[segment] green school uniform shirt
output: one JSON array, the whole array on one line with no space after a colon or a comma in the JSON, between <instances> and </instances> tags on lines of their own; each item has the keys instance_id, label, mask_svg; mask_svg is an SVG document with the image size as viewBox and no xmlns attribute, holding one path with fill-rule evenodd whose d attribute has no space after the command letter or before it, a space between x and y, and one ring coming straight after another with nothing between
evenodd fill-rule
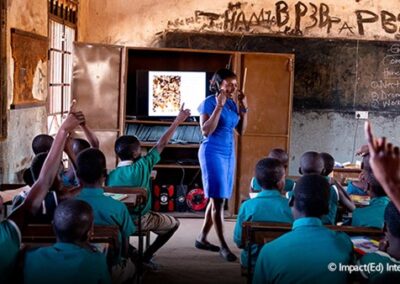
<instances>
[{"instance_id":1,"label":"green school uniform shirt","mask_svg":"<svg viewBox=\"0 0 400 284\"><path fill-rule=\"evenodd\" d=\"M96 284L111 283L105 255L99 252L90 251L88 248L83 248L77 245L70 243L65 243L59 242L50 247L43 247L26 253L24 268L24 283L29 284L34 284L38 283L43 284L81 284Z\"/></svg>"},{"instance_id":2,"label":"green school uniform shirt","mask_svg":"<svg viewBox=\"0 0 400 284\"><path fill-rule=\"evenodd\" d=\"M93 210L94 216L94 225L118 225L120 232L120 240L127 238L135 232L135 227L133 223L127 208L121 201L115 200L113 198L104 195L104 190L101 188L83 188L80 193L76 198L77 199L85 201L90 204ZM118 263L121 260L119 255L115 261Z\"/></svg>"},{"instance_id":3,"label":"green school uniform shirt","mask_svg":"<svg viewBox=\"0 0 400 284\"><path fill-rule=\"evenodd\" d=\"M331 272L328 268L329 263L334 263L338 267L340 263L345 265L352 263L353 257L353 246L351 240L345 233L332 231L324 227L320 219L307 217L298 219L294 221L292 231L283 235L277 239L264 245L258 257L255 269L253 284L270 283L322 283L326 284L331 283L346 283L347 274L336 270Z\"/></svg>"},{"instance_id":4,"label":"green school uniform shirt","mask_svg":"<svg viewBox=\"0 0 400 284\"><path fill-rule=\"evenodd\" d=\"M389 272L390 268L387 266L393 266L400 267L400 260L397 260L386 253L381 251L375 251L377 252L365 254L359 261L360 266L361 265L373 263L376 267L380 264L384 265L383 266L383 273L385 273ZM381 273L376 269L372 269L368 272L369 271L362 271L361 273L364 278L370 279L370 281L372 281L377 278L381 277ZM397 269L396 273L400 273Z\"/></svg>"},{"instance_id":5,"label":"green school uniform shirt","mask_svg":"<svg viewBox=\"0 0 400 284\"><path fill-rule=\"evenodd\" d=\"M21 234L17 225L11 220L5 220L0 223L0 283L11 283L15 268L15 266L21 242Z\"/></svg>"},{"instance_id":6,"label":"green school uniform shirt","mask_svg":"<svg viewBox=\"0 0 400 284\"><path fill-rule=\"evenodd\" d=\"M157 148L152 148L147 154L135 162L131 161L123 161L119 163L116 169L112 170L109 174L106 182L107 186L121 186L144 187L148 192L148 199L145 207L142 212L143 215L150 211L152 204L152 193L150 185L151 172L155 164L160 161L160 155Z\"/></svg>"},{"instance_id":7,"label":"green school uniform shirt","mask_svg":"<svg viewBox=\"0 0 400 284\"><path fill-rule=\"evenodd\" d=\"M372 198L369 205L365 207L355 209L352 215L352 226L371 227L380 228L378 229L383 229L384 223L384 211L390 200L386 195L382 197L378 197Z\"/></svg>"},{"instance_id":8,"label":"green school uniform shirt","mask_svg":"<svg viewBox=\"0 0 400 284\"><path fill-rule=\"evenodd\" d=\"M241 245L242 235L242 226L243 222L250 221L274 222L291 223L293 222L292 214L286 198L281 196L280 192L276 189L272 189L270 190L263 190L254 198L248 200L241 204L234 231L234 242L239 246ZM258 245L252 245L251 249L252 261L252 267L254 267L258 254L262 247ZM248 248L241 250L241 266L248 267Z\"/></svg>"},{"instance_id":9,"label":"green school uniform shirt","mask_svg":"<svg viewBox=\"0 0 400 284\"><path fill-rule=\"evenodd\" d=\"M295 186L295 182L293 180L286 178L285 180L285 184L284 191L288 192L293 190L294 186ZM255 177L253 177L251 181L251 187L253 190L254 191L262 191L262 189L261 185L260 185Z\"/></svg>"}]
</instances>

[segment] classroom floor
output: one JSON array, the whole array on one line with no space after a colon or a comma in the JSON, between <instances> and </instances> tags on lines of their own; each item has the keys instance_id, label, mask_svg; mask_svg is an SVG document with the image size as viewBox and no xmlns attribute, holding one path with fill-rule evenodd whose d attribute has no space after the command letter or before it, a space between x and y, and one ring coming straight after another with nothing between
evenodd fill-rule
<instances>
[{"instance_id":1,"label":"classroom floor","mask_svg":"<svg viewBox=\"0 0 400 284\"><path fill-rule=\"evenodd\" d=\"M208 283L245 283L247 278L240 276L240 265L239 260L232 263L226 261L217 253L195 249L194 245L195 239L201 227L203 219L198 219L180 218L181 225L179 229L168 243L159 251L154 259L156 263L160 265L159 271L147 271L143 278L143 284L158 283L168 284L199 283L205 284ZM228 219L225 223L225 233L226 239L232 251L239 259L240 251L233 242L233 232L235 224L235 219ZM209 239L213 244L218 244L217 237L213 228ZM152 235L153 241L156 235Z\"/></svg>"}]
</instances>

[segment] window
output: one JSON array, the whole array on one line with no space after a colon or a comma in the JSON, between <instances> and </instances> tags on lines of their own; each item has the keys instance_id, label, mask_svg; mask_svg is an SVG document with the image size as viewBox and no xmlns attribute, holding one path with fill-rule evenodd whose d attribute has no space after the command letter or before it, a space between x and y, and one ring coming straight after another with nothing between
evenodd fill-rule
<instances>
[{"instance_id":1,"label":"window","mask_svg":"<svg viewBox=\"0 0 400 284\"><path fill-rule=\"evenodd\" d=\"M50 135L56 133L62 122L63 118L69 109L71 100L72 63L72 55L73 43L76 37L76 21L77 1L52 1L49 1L49 81L48 104L48 130Z\"/></svg>"}]
</instances>

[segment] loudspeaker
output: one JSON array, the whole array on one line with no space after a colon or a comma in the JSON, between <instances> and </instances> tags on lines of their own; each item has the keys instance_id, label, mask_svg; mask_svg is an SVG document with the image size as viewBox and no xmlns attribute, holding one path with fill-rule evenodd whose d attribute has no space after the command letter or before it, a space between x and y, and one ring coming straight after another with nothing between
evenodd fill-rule
<instances>
[{"instance_id":1,"label":"loudspeaker","mask_svg":"<svg viewBox=\"0 0 400 284\"><path fill-rule=\"evenodd\" d=\"M171 212L175 210L174 198L175 190L174 185L154 185L153 192L154 196L153 206L153 210L159 212Z\"/></svg>"}]
</instances>

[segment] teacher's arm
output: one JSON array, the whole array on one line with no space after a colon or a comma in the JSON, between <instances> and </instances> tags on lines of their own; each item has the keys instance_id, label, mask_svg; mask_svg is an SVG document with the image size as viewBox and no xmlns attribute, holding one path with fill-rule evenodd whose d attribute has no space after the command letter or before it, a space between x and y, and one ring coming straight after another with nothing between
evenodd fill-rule
<instances>
[{"instance_id":1,"label":"teacher's arm","mask_svg":"<svg viewBox=\"0 0 400 284\"><path fill-rule=\"evenodd\" d=\"M201 114L200 117L200 123L202 134L207 137L212 134L215 130L218 124L222 110L226 101L226 96L222 91L216 98L216 106L211 115L205 114Z\"/></svg>"},{"instance_id":2,"label":"teacher's arm","mask_svg":"<svg viewBox=\"0 0 400 284\"><path fill-rule=\"evenodd\" d=\"M246 97L240 90L238 96L238 101L239 113L240 119L237 128L238 133L241 135L243 135L247 127L247 126L248 106Z\"/></svg>"}]
</instances>

